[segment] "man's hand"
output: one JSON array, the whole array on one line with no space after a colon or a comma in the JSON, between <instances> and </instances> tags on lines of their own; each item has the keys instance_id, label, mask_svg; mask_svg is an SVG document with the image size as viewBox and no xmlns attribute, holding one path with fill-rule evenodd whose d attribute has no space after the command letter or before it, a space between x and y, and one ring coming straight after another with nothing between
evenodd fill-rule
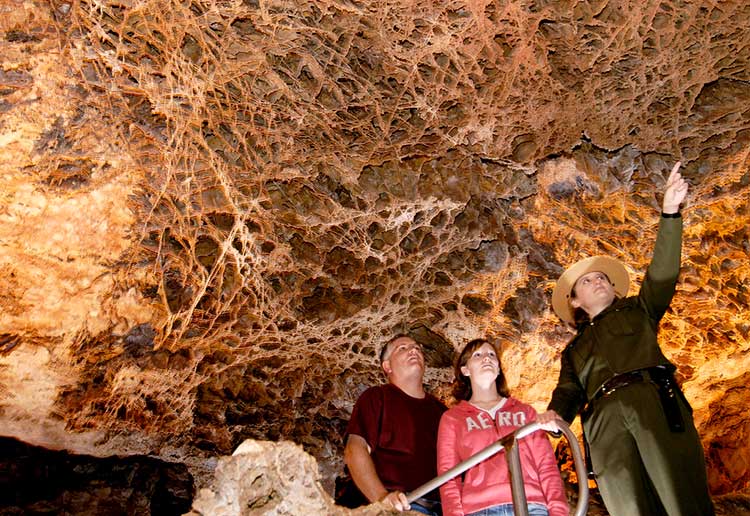
<instances>
[{"instance_id":1,"label":"man's hand","mask_svg":"<svg viewBox=\"0 0 750 516\"><path fill-rule=\"evenodd\" d=\"M673 214L679 212L680 205L685 199L688 189L688 184L678 171L682 163L678 161L672 169L667 179L667 183L665 189L662 208L662 212L666 214Z\"/></svg>"},{"instance_id":2,"label":"man's hand","mask_svg":"<svg viewBox=\"0 0 750 516\"><path fill-rule=\"evenodd\" d=\"M400 491L391 491L386 494L380 501L386 505L391 507L399 511L409 510L410 506L404 493Z\"/></svg>"}]
</instances>

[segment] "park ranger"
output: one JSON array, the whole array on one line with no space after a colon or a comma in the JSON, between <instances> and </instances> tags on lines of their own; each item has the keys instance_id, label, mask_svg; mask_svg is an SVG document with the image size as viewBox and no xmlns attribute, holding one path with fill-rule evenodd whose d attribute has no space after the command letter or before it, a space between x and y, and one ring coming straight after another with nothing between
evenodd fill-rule
<instances>
[{"instance_id":1,"label":"park ranger","mask_svg":"<svg viewBox=\"0 0 750 516\"><path fill-rule=\"evenodd\" d=\"M676 368L663 354L657 341L657 327L674 294L680 266L682 223L679 208L687 193L688 185L680 174L678 161L667 179L654 254L637 296L627 297L629 282L627 270L618 260L605 256L590 257L575 263L562 274L553 290L552 305L555 312L563 321L576 327L577 333L562 353L560 376L546 412L539 417L541 422L553 425L554 418L560 417L570 423L580 413L594 474L607 509L612 516L713 515L714 511L708 491L703 449L693 421L691 408L673 377Z\"/></svg>"}]
</instances>

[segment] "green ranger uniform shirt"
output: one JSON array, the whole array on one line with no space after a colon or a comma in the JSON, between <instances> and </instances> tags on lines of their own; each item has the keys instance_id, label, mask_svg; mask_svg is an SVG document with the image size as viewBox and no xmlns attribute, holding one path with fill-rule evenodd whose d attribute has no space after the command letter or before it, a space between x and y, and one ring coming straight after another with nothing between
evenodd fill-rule
<instances>
[{"instance_id":1,"label":"green ranger uniform shirt","mask_svg":"<svg viewBox=\"0 0 750 516\"><path fill-rule=\"evenodd\" d=\"M591 399L603 383L618 374L659 365L667 366L673 372L675 368L663 354L657 342L657 326L667 309L674 294L680 266L682 219L661 217L653 257L638 296L618 299L591 320L580 325L576 337L567 345L562 354L560 376L548 408L554 411L570 423L587 401Z\"/></svg>"}]
</instances>

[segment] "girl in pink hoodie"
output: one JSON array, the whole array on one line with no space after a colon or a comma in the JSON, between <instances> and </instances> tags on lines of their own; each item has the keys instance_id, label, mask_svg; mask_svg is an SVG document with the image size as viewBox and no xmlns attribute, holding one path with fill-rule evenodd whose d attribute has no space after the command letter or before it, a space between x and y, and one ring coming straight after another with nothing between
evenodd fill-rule
<instances>
[{"instance_id":1,"label":"girl in pink hoodie","mask_svg":"<svg viewBox=\"0 0 750 516\"><path fill-rule=\"evenodd\" d=\"M530 406L510 397L496 346L483 339L477 339L468 343L459 356L455 368L455 380L454 395L460 402L442 415L438 433L438 473L441 474L517 429L536 420L536 411ZM440 489L443 516L494 516L513 515L511 484L505 453L500 452L444 484ZM569 516L569 509L554 452L544 431L538 431L518 441L529 516Z\"/></svg>"}]
</instances>

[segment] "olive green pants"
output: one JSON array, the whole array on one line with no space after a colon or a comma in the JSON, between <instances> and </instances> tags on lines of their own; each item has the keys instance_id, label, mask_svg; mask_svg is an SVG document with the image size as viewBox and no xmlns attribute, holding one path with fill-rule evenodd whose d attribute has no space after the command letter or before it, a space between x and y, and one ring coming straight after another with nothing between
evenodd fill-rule
<instances>
[{"instance_id":1,"label":"olive green pants","mask_svg":"<svg viewBox=\"0 0 750 516\"><path fill-rule=\"evenodd\" d=\"M672 432L668 427L656 387L649 383L635 383L627 386L596 402L593 413L583 426L590 446L592 463L600 491L608 511L613 516L707 516L715 514L708 491L703 449L692 419L692 411L680 395L679 403L685 424L685 432Z\"/></svg>"}]
</instances>

